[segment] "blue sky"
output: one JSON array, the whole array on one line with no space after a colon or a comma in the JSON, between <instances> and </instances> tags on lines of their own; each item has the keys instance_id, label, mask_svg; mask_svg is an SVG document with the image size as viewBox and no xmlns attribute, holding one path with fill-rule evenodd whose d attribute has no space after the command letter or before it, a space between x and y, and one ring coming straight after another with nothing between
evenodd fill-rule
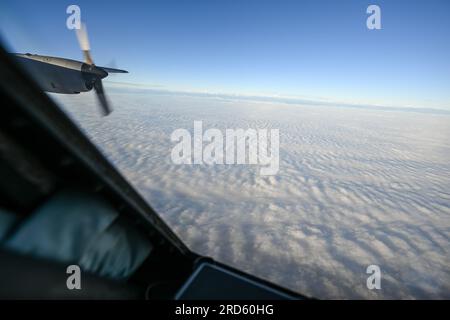
<instances>
[{"instance_id":1,"label":"blue sky","mask_svg":"<svg viewBox=\"0 0 450 320\"><path fill-rule=\"evenodd\" d=\"M365 1L361 0L335 1L264 1L226 1L222 0L192 1L35 1L5 0L0 5L0 24L2 36L13 50L78 59L82 58L74 33L66 28L66 7L71 4L80 5L82 18L87 23L94 59L97 65L107 65L114 61L117 67L128 69L131 74L116 76L113 81L147 84L158 88L245 94L276 95L325 99L341 102L450 109L450 0L415 1ZM382 30L371 31L366 28L366 8L371 4L380 5L382 14Z\"/></svg>"}]
</instances>

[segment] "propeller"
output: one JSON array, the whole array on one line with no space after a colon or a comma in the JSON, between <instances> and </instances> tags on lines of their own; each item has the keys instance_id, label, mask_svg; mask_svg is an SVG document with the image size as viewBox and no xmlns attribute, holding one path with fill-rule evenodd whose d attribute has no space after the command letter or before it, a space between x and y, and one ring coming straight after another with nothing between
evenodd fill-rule
<instances>
[{"instance_id":1,"label":"propeller","mask_svg":"<svg viewBox=\"0 0 450 320\"><path fill-rule=\"evenodd\" d=\"M104 117L112 112L112 109L105 94L102 82L102 79L108 76L108 73L112 72L117 73L127 73L127 71L123 70L108 68L104 68L96 66L95 65L91 55L90 47L86 25L82 22L80 29L76 29L76 33L79 44L84 56L85 65L82 66L82 72L88 86L92 86L94 89L99 102L101 111Z\"/></svg>"},{"instance_id":2,"label":"propeller","mask_svg":"<svg viewBox=\"0 0 450 320\"><path fill-rule=\"evenodd\" d=\"M112 111L106 98L104 91L103 85L101 80L99 80L94 83L94 89L96 92L98 98L102 107L103 115L105 116L112 112Z\"/></svg>"}]
</instances>

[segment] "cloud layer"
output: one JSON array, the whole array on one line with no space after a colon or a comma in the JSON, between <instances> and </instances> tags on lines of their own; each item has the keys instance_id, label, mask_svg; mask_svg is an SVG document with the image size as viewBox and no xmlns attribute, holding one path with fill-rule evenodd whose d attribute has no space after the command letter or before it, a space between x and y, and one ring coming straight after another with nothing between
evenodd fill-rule
<instances>
[{"instance_id":1,"label":"cloud layer","mask_svg":"<svg viewBox=\"0 0 450 320\"><path fill-rule=\"evenodd\" d=\"M450 298L450 115L322 106L306 106L208 96L187 96L165 93L125 92L110 93L115 110L108 118L98 117L95 98L90 94L75 96L54 96L120 170L185 242L193 250L308 295L324 298ZM259 167L236 165L196 166L172 164L170 154L174 144L170 140L170 133L177 128L193 129L193 120L203 120L203 128L274 128L280 130L280 170L276 176L259 176ZM379 265L382 272L381 290L367 290L365 268L371 264Z\"/></svg>"}]
</instances>

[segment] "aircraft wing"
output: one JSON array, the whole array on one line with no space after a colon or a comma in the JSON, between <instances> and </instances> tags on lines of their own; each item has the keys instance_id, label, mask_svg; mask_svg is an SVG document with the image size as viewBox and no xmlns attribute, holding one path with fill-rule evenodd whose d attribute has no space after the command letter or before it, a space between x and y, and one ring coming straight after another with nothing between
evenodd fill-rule
<instances>
[{"instance_id":1,"label":"aircraft wing","mask_svg":"<svg viewBox=\"0 0 450 320\"><path fill-rule=\"evenodd\" d=\"M111 68L105 67L98 67L104 70L108 73L128 73L128 71L124 70Z\"/></svg>"}]
</instances>

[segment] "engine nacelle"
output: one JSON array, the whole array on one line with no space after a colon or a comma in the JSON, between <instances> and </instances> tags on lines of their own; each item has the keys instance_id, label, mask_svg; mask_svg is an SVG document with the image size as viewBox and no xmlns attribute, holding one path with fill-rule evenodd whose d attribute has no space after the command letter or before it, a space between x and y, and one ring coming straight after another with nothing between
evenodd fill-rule
<instances>
[{"instance_id":1,"label":"engine nacelle","mask_svg":"<svg viewBox=\"0 0 450 320\"><path fill-rule=\"evenodd\" d=\"M102 78L106 76L106 72L98 68L86 64L82 62L69 59L62 58L28 54L17 54L16 57L19 62L31 75L44 91L57 93L72 94L89 91L93 89L93 84L98 77Z\"/></svg>"}]
</instances>

